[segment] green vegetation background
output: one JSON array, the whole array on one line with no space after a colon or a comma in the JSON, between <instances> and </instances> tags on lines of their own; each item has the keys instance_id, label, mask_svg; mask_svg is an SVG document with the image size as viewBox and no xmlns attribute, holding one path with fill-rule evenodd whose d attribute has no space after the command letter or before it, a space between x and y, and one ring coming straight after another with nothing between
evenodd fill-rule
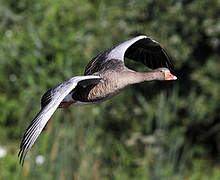
<instances>
[{"instance_id":1,"label":"green vegetation background","mask_svg":"<svg viewBox=\"0 0 220 180\"><path fill-rule=\"evenodd\" d=\"M6 156L0 158L0 179L39 179L53 180L58 179L93 179L122 180L135 179L139 180L176 179L204 180L209 179L220 180L220 15L220 0L182 0L178 1L170 0L114 0L108 1L90 0L2 0L0 3L0 148L6 150ZM172 82L160 82L144 83L132 86L111 100L101 104L82 107L71 107L65 110L59 109L52 118L45 130L40 136L26 160L23 168L19 165L17 156L20 141L25 130L40 108L40 98L46 90L73 76L83 74L84 68L90 59L99 52L138 34L145 34L160 42L174 59L178 81ZM141 71L146 69L143 65L131 64L134 69ZM37 164L36 159L41 154L45 159L44 164Z\"/></svg>"}]
</instances>

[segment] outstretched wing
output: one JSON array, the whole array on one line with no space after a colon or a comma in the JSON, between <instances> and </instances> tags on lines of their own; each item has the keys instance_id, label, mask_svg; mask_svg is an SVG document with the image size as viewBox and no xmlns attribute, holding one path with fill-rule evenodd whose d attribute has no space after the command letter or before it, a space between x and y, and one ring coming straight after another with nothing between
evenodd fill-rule
<instances>
[{"instance_id":1,"label":"outstretched wing","mask_svg":"<svg viewBox=\"0 0 220 180\"><path fill-rule=\"evenodd\" d=\"M97 79L102 79L98 76L76 76L62 83L50 91L50 96L48 96L49 100L43 105L41 110L40 111L32 121L28 128L27 129L24 135L20 145L20 150L18 154L18 157L20 157L20 162L23 165L26 156L29 151L33 145L39 135L50 118L58 107L62 100L76 87L78 83L85 80L92 79L96 80ZM44 98L44 99L47 97L46 92Z\"/></svg>"},{"instance_id":2,"label":"outstretched wing","mask_svg":"<svg viewBox=\"0 0 220 180\"><path fill-rule=\"evenodd\" d=\"M90 61L86 67L84 75L90 75L101 70L108 61L114 60L118 60L119 63L124 63L124 58L132 59L132 60L143 63L146 66L152 69L158 68L161 67L166 67L172 70L173 66L170 58L160 44L154 40L146 36L141 35L143 36L138 36L115 46L99 54Z\"/></svg>"}]
</instances>

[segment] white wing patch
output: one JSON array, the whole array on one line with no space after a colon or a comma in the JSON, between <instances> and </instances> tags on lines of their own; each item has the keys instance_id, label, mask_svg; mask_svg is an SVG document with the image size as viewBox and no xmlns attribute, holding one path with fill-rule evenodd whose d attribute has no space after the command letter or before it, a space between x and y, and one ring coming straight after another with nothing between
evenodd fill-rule
<instances>
[{"instance_id":1,"label":"white wing patch","mask_svg":"<svg viewBox=\"0 0 220 180\"><path fill-rule=\"evenodd\" d=\"M115 59L123 60L124 59L124 55L127 49L133 44L137 41L141 39L147 38L147 36L141 35L126 41L118 45L114 48L111 51L108 55L108 59L107 57L108 60Z\"/></svg>"}]
</instances>

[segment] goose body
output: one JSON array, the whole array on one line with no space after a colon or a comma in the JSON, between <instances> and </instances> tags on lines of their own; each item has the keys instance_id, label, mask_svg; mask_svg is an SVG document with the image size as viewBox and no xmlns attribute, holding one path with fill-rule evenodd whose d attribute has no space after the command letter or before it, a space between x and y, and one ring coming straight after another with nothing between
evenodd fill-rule
<instances>
[{"instance_id":1,"label":"goose body","mask_svg":"<svg viewBox=\"0 0 220 180\"><path fill-rule=\"evenodd\" d=\"M158 42L146 36L141 35L133 38L129 40L114 46L111 48L100 53L89 62L85 69L84 76L76 76L47 91L43 96L41 102L41 110L32 121L25 133L21 142L18 156L20 156L20 162L23 163L27 154L48 121L57 108L64 108L73 105L87 105L101 102L111 98L130 85L146 81L161 80L177 80L176 76L172 75L169 69L173 69L173 66L168 55ZM127 58L139 62L152 69L151 71L139 72L134 71L126 67L124 63L126 57Z\"/></svg>"}]
</instances>

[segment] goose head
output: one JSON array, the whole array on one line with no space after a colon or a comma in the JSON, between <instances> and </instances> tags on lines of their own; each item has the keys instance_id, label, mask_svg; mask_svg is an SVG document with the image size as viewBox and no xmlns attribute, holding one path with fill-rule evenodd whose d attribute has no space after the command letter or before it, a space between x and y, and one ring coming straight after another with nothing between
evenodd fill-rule
<instances>
[{"instance_id":1,"label":"goose head","mask_svg":"<svg viewBox=\"0 0 220 180\"><path fill-rule=\"evenodd\" d=\"M165 67L161 68L158 68L154 70L156 73L157 79L160 80L176 80L177 78L175 75L171 74L170 70L167 68L163 68Z\"/></svg>"}]
</instances>

